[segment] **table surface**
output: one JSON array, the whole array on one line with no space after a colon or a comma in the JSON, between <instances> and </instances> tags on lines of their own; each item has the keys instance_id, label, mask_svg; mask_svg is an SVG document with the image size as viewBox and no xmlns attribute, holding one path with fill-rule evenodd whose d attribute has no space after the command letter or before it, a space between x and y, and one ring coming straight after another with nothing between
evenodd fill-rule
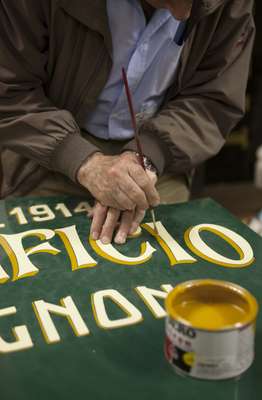
<instances>
[{"instance_id":1,"label":"table surface","mask_svg":"<svg viewBox=\"0 0 262 400\"><path fill-rule=\"evenodd\" d=\"M15 306L17 311L14 315L0 317L0 337L8 343L16 341L11 330L15 326L26 325L35 346L27 350L0 355L0 397L4 400L49 400L90 398L97 399L157 399L170 400L176 398L180 400L203 399L222 400L257 400L262 398L262 387L259 368L262 362L262 322L260 313L257 321L256 344L256 357L252 366L241 378L221 381L207 381L181 377L175 374L164 358L163 350L164 330L164 318L156 319L134 289L140 285L159 290L162 284L175 285L186 280L208 278L221 279L238 283L252 292L260 304L262 299L262 239L210 198L173 206L161 206L156 209L157 217L176 241L190 254L184 240L184 233L190 227L200 224L216 224L233 230L246 239L252 247L255 257L254 263L246 268L227 268L207 261L195 255L197 262L190 264L178 264L171 266L168 257L154 237L143 229L140 237L129 240L126 245L114 246L123 254L134 257L139 254L141 243L147 241L156 249L151 259L139 265L116 264L98 255L91 247L88 241L90 221L77 205L85 200L77 198L60 197L56 198L42 198L18 199L0 202L0 239L7 235L34 230L47 229L52 231L66 227L75 226L82 244L97 264L91 267L72 270L70 258L60 236L54 235L48 242L61 252L57 255L40 252L30 255L30 260L40 270L37 274L13 281L15 272L10 261L10 249L0 245L1 267L11 277L0 285L0 309ZM139 324L108 330L99 328L92 312L91 294L107 289L117 290L142 313L143 319ZM71 296L91 334L77 338L65 317L51 315L61 339L57 344L46 344L31 303L40 300L59 305L59 300ZM225 241L213 234L206 232L204 238L208 245L228 257L237 258L237 254ZM23 240L24 249L39 245L39 238L31 234ZM122 314L117 306L107 304L110 319L121 318ZM150 214L145 219L150 223Z\"/></svg>"}]
</instances>

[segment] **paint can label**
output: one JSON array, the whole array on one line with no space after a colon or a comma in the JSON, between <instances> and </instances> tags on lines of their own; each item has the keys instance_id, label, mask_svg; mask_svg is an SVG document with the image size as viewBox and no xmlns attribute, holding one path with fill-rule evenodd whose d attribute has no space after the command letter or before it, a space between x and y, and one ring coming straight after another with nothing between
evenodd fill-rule
<instances>
[{"instance_id":1,"label":"paint can label","mask_svg":"<svg viewBox=\"0 0 262 400\"><path fill-rule=\"evenodd\" d=\"M231 378L241 375L252 363L254 356L254 345L255 327L254 323L247 326L231 330L211 331L195 329L171 318L167 316L166 323L165 354L167 359L171 364L179 373L202 379L210 379L215 380Z\"/></svg>"}]
</instances>

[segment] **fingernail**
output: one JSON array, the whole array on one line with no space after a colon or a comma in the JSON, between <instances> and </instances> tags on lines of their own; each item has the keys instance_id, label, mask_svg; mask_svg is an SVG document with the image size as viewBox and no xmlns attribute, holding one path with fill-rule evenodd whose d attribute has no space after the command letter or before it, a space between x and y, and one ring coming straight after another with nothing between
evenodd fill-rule
<instances>
[{"instance_id":1,"label":"fingernail","mask_svg":"<svg viewBox=\"0 0 262 400\"><path fill-rule=\"evenodd\" d=\"M135 223L133 223L129 232L130 235L134 234L136 232L138 225Z\"/></svg>"},{"instance_id":2,"label":"fingernail","mask_svg":"<svg viewBox=\"0 0 262 400\"><path fill-rule=\"evenodd\" d=\"M106 237L102 237L101 242L104 244L108 244L112 241L109 240L111 239L109 238L105 236Z\"/></svg>"},{"instance_id":3,"label":"fingernail","mask_svg":"<svg viewBox=\"0 0 262 400\"><path fill-rule=\"evenodd\" d=\"M126 242L126 238L125 235L120 234L121 235L117 235L115 238L115 243L120 244L124 244Z\"/></svg>"},{"instance_id":4,"label":"fingernail","mask_svg":"<svg viewBox=\"0 0 262 400\"><path fill-rule=\"evenodd\" d=\"M158 207L156 206L160 205L160 201L158 200L157 200L155 201L154 201L152 205L154 207Z\"/></svg>"},{"instance_id":5,"label":"fingernail","mask_svg":"<svg viewBox=\"0 0 262 400\"><path fill-rule=\"evenodd\" d=\"M92 234L91 235L93 240L98 240L99 236L98 232L92 232Z\"/></svg>"}]
</instances>

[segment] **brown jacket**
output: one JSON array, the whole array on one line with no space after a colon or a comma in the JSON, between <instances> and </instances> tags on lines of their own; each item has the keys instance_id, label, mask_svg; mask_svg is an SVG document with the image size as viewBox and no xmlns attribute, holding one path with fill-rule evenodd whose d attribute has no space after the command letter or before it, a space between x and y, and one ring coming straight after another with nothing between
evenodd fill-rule
<instances>
[{"instance_id":1,"label":"brown jacket","mask_svg":"<svg viewBox=\"0 0 262 400\"><path fill-rule=\"evenodd\" d=\"M97 150L96 146L89 141L90 135L80 131L79 127L87 111L95 107L97 98L107 81L112 64L112 45L106 10L106 0L1 0L0 5L0 145L2 149L3 180L1 193L4 197L18 189L22 195L29 190L50 170L62 173L75 181L78 168L88 155ZM252 13L253 0L194 0L192 13L187 27L186 40L177 72L176 80L168 92L158 115L144 123L140 130L144 151L157 167L160 174L166 171L178 174L186 172L220 150L227 134L242 116L245 108L245 92L254 32ZM126 149L135 149L134 140L125 144Z\"/></svg>"}]
</instances>

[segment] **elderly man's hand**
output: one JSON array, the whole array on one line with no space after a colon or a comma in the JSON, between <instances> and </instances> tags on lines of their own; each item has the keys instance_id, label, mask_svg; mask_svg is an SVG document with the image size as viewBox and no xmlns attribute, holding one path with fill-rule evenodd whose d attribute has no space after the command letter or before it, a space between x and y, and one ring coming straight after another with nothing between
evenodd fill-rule
<instances>
[{"instance_id":1,"label":"elderly man's hand","mask_svg":"<svg viewBox=\"0 0 262 400\"><path fill-rule=\"evenodd\" d=\"M111 242L114 236L115 243L121 244L125 243L128 235L135 233L143 219L145 215L146 210L137 208L131 211L127 210L121 212L120 210L109 207L109 208L102 205L101 203L97 202L93 209L89 214L92 218L91 233L91 237L95 240L100 239L105 245ZM146 171L146 173L153 185L155 185L157 178L155 173L151 171Z\"/></svg>"},{"instance_id":2,"label":"elderly man's hand","mask_svg":"<svg viewBox=\"0 0 262 400\"><path fill-rule=\"evenodd\" d=\"M110 207L106 207L97 202L93 209L89 214L92 218L91 233L91 237L95 240L99 239L105 244L109 244L112 240L114 235L114 240L116 244L121 244L125 243L128 235L135 233L139 225L142 221L145 215L146 210L141 209L121 211Z\"/></svg>"},{"instance_id":3,"label":"elderly man's hand","mask_svg":"<svg viewBox=\"0 0 262 400\"><path fill-rule=\"evenodd\" d=\"M79 183L87 189L102 206L114 208L120 210L145 210L151 206L155 206L159 204L160 200L159 195L152 180L139 164L136 155L132 152L125 152L120 155L114 156L107 156L100 153L93 154L80 168L77 176Z\"/></svg>"}]
</instances>

